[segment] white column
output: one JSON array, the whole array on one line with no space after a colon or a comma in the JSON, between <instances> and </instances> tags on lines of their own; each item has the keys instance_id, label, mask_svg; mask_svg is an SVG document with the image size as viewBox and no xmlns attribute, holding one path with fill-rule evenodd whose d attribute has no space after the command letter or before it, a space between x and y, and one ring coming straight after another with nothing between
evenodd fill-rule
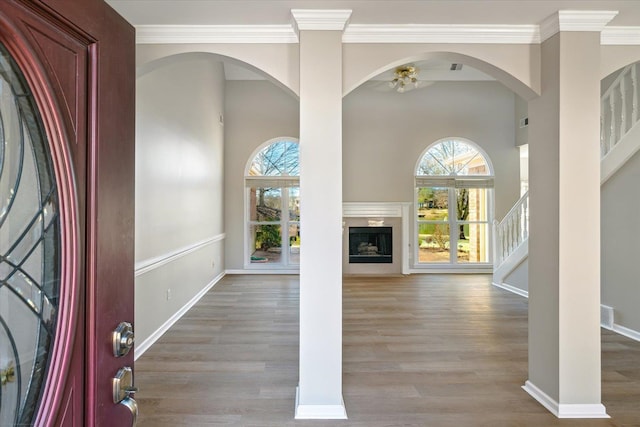
<instances>
[{"instance_id":1,"label":"white column","mask_svg":"<svg viewBox=\"0 0 640 427\"><path fill-rule=\"evenodd\" d=\"M529 103L530 202L529 273L529 378L523 388L559 418L608 418L601 400L600 319L600 150L599 146L600 122L600 31L616 13L597 11L561 11L540 25L544 40L541 47L542 95Z\"/></svg>"},{"instance_id":2,"label":"white column","mask_svg":"<svg viewBox=\"0 0 640 427\"><path fill-rule=\"evenodd\" d=\"M347 415L342 396L342 33L351 12L347 10L291 10L297 24L300 44L300 180L301 202L300 307L300 344L299 381L296 397L296 419L346 419Z\"/></svg>"}]
</instances>

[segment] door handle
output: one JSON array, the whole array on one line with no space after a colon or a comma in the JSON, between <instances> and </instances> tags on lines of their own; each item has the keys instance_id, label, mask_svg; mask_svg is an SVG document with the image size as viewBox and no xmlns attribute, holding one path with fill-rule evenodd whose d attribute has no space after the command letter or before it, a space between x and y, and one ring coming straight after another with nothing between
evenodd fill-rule
<instances>
[{"instance_id":1,"label":"door handle","mask_svg":"<svg viewBox=\"0 0 640 427\"><path fill-rule=\"evenodd\" d=\"M121 404L125 406L129 409L132 414L132 422L131 426L136 427L137 421L138 411L138 407L137 403L133 397L127 396L126 398L119 402Z\"/></svg>"},{"instance_id":2,"label":"door handle","mask_svg":"<svg viewBox=\"0 0 640 427\"><path fill-rule=\"evenodd\" d=\"M121 404L129 409L132 415L132 427L136 427L138 412L138 407L137 403L133 397L133 395L137 390L137 388L133 386L133 375L131 367L121 367L112 380L113 390L113 401L117 404Z\"/></svg>"}]
</instances>

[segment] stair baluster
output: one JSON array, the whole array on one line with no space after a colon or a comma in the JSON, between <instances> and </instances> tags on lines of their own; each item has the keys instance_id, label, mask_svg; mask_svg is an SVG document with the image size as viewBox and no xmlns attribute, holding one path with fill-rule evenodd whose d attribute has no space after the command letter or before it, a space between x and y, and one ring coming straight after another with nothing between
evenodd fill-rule
<instances>
[{"instance_id":1,"label":"stair baluster","mask_svg":"<svg viewBox=\"0 0 640 427\"><path fill-rule=\"evenodd\" d=\"M494 270L497 268L528 238L528 193L527 191L505 216L501 222L494 221L495 250L494 255Z\"/></svg>"}]
</instances>

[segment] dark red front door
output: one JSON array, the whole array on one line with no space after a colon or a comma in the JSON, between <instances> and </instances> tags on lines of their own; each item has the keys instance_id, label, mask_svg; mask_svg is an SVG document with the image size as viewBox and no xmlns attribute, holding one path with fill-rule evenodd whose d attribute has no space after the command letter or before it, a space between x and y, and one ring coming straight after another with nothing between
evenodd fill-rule
<instances>
[{"instance_id":1,"label":"dark red front door","mask_svg":"<svg viewBox=\"0 0 640 427\"><path fill-rule=\"evenodd\" d=\"M127 406L114 403L112 381L122 367L133 367L133 351L121 357L114 355L112 333L121 322L133 323L134 288L133 283L135 31L102 0L2 0L0 10L0 71L0 96L3 118L0 135L6 148L0 151L0 190L6 202L7 220L0 219L0 368L3 380L0 392L0 422L27 423L46 426L131 426L132 414ZM20 334L35 334L32 339L20 340ZM35 342L36 353L24 349ZM31 180L33 190L25 189ZM20 331L17 324L28 325Z\"/></svg>"}]
</instances>

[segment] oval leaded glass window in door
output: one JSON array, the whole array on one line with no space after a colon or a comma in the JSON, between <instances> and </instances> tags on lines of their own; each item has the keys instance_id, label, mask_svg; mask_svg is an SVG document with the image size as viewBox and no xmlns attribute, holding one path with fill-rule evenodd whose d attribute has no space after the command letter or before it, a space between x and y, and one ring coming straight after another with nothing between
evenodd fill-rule
<instances>
[{"instance_id":1,"label":"oval leaded glass window in door","mask_svg":"<svg viewBox=\"0 0 640 427\"><path fill-rule=\"evenodd\" d=\"M37 404L45 383L47 367L53 347L60 291L60 239L56 183L46 135L33 97L23 75L5 48L0 43L0 425L31 425L36 415Z\"/></svg>"}]
</instances>

